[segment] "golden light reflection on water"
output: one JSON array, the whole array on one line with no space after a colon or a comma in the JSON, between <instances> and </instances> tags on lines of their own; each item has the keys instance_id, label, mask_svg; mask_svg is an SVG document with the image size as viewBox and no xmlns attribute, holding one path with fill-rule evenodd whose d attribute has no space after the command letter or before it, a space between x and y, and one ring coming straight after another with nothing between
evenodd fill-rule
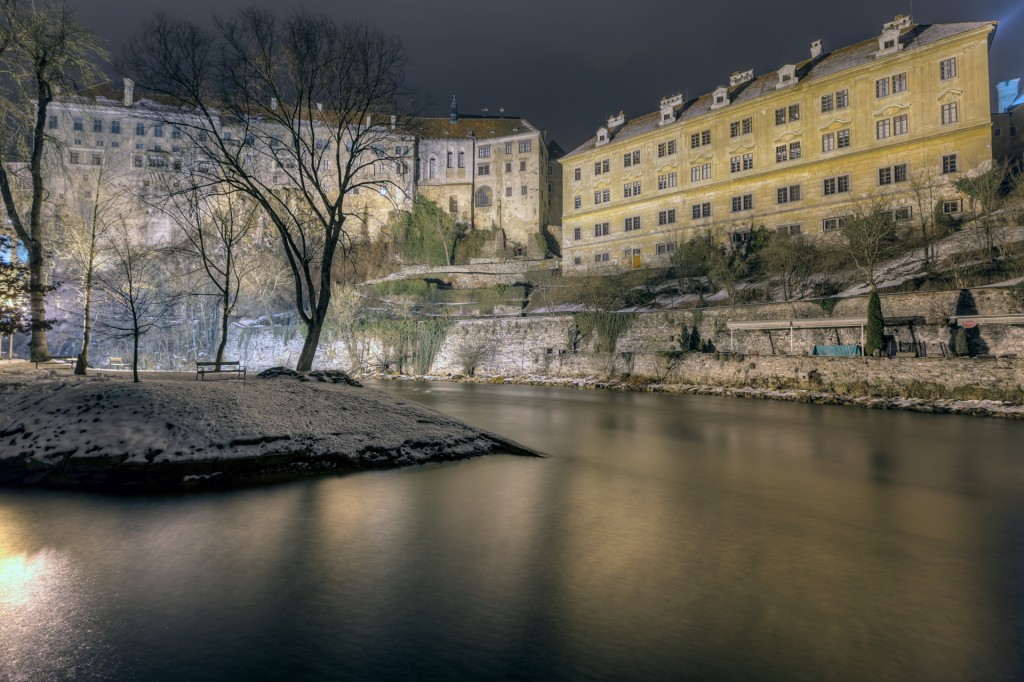
<instances>
[{"instance_id":1,"label":"golden light reflection on water","mask_svg":"<svg viewBox=\"0 0 1024 682\"><path fill-rule=\"evenodd\" d=\"M12 555L6 556L0 553L0 612L6 619L8 610L24 608L38 591L44 580L47 572L48 556L43 554L33 556L19 555Z\"/></svg>"}]
</instances>

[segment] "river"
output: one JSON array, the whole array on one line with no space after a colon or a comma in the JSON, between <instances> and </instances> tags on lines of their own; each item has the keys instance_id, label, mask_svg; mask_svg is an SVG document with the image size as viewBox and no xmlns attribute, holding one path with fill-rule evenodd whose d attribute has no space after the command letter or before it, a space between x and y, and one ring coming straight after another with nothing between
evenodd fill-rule
<instances>
[{"instance_id":1,"label":"river","mask_svg":"<svg viewBox=\"0 0 1024 682\"><path fill-rule=\"evenodd\" d=\"M1024 423L724 398L499 386L397 382L373 384L545 452L547 459L505 456L296 482L240 491L169 497L117 497L63 492L0 490L0 679L28 680L581 679L992 680L1024 677Z\"/></svg>"}]
</instances>

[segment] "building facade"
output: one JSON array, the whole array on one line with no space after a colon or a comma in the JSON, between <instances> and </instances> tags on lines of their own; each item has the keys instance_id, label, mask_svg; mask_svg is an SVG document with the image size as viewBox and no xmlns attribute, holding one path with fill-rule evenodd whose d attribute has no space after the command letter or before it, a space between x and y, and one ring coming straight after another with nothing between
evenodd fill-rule
<instances>
[{"instance_id":1,"label":"building facade","mask_svg":"<svg viewBox=\"0 0 1024 682\"><path fill-rule=\"evenodd\" d=\"M791 234L837 233L860 206L885 202L899 221L913 221L918 210L911 188L926 186L941 211L958 214L963 206L951 183L962 174L987 168L993 159L988 54L996 22L918 25L903 15L885 24L879 37L827 53L820 40L812 43L809 58L757 77L752 71L733 73L728 84L690 101L679 95L662 99L658 110L629 121L622 113L608 119L595 135L563 158L563 266L566 271L597 268L635 268L667 264L678 243L710 232L718 240L744 241L759 226Z\"/></svg>"}]
</instances>

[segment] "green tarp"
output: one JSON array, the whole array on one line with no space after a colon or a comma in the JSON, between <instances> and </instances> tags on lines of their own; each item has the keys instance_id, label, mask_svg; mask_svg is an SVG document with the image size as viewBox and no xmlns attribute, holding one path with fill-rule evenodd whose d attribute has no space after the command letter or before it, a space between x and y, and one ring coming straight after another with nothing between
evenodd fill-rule
<instances>
[{"instance_id":1,"label":"green tarp","mask_svg":"<svg viewBox=\"0 0 1024 682\"><path fill-rule=\"evenodd\" d=\"M861 351L860 346L855 344L847 344L843 345L814 345L812 354L816 356L861 356Z\"/></svg>"}]
</instances>

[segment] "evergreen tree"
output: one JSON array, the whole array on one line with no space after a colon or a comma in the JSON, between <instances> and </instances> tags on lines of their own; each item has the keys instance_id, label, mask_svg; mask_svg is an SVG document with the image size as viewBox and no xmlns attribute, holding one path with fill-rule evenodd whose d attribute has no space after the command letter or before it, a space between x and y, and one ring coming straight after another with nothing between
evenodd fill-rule
<instances>
[{"instance_id":1,"label":"evergreen tree","mask_svg":"<svg viewBox=\"0 0 1024 682\"><path fill-rule=\"evenodd\" d=\"M969 355L970 347L966 330L962 325L957 330L955 338L954 351L956 355L961 357Z\"/></svg>"},{"instance_id":2,"label":"evergreen tree","mask_svg":"<svg viewBox=\"0 0 1024 682\"><path fill-rule=\"evenodd\" d=\"M882 313L879 296L876 289L873 286L868 303L868 311L864 354L869 356L874 355L876 351L881 351L884 346L884 319Z\"/></svg>"}]
</instances>

